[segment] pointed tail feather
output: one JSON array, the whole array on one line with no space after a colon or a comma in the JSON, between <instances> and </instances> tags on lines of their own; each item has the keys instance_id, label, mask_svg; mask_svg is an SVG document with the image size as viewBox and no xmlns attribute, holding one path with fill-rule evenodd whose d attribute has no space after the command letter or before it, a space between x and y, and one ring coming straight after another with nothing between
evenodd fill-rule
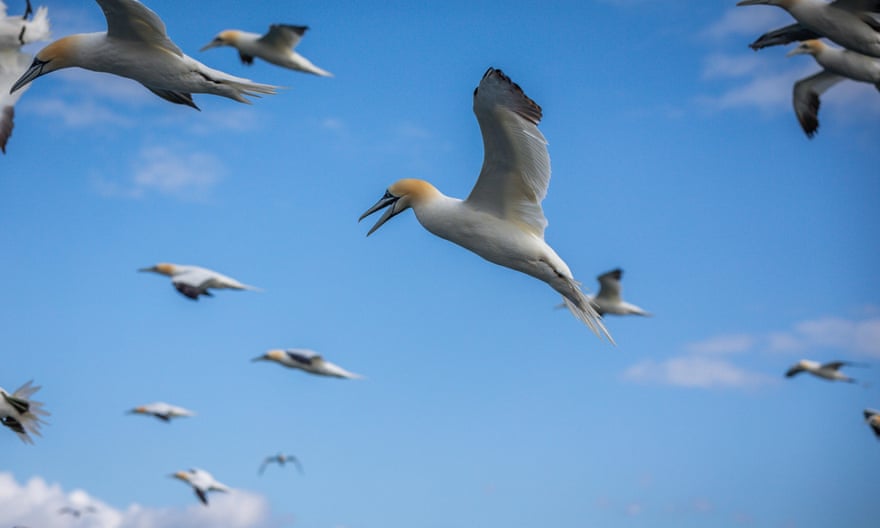
<instances>
[{"instance_id":1,"label":"pointed tail feather","mask_svg":"<svg viewBox=\"0 0 880 528\"><path fill-rule=\"evenodd\" d=\"M600 338L604 336L612 344L616 344L614 340L604 325L600 316L592 306L588 298L573 283L572 293L577 295L577 301L574 301L563 295L563 299L567 307L575 317L585 324Z\"/></svg>"}]
</instances>

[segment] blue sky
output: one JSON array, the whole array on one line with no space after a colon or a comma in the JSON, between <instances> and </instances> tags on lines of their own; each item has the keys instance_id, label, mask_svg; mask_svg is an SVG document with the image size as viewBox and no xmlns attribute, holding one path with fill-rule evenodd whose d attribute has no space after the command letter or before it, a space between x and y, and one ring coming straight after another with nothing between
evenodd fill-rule
<instances>
[{"instance_id":1,"label":"blue sky","mask_svg":"<svg viewBox=\"0 0 880 528\"><path fill-rule=\"evenodd\" d=\"M862 420L861 409L880 406L880 284L876 279L880 219L876 140L880 131L880 94L871 86L843 82L823 97L819 134L806 139L790 109L791 84L818 69L810 57L785 58L782 47L754 53L746 45L762 32L789 23L784 12L772 7L735 8L733 1L461 2L151 2L180 48L209 66L288 89L248 104L195 94L201 112L167 103L133 82L83 70L58 71L37 80L16 106L16 130L0 163L0 272L6 278L0 312L4 359L0 385L10 390L33 378L52 417L33 447L0 433L0 526L181 527L192 526L346 528L532 526L779 527L873 526L880 446ZM483 144L471 109L473 89L488 66L500 67L542 107L554 174L544 207L549 223L546 238L590 291L601 272L622 266L624 296L656 316L605 320L618 346L601 341L564 310L552 289L529 277L495 266L424 231L411 213L402 214L369 238L357 218L399 177L423 177L448 195L466 197L480 169ZM222 28L263 31L273 22L310 25L298 51L336 76L319 79L258 62L246 68L230 48L198 52ZM224 292L195 303L178 295L163 277L135 272L161 261L207 266L266 291ZM315 377L249 359L278 347L309 347L367 379L350 381ZM92 2L47 2L54 36L105 29L100 9ZM869 386L781 376L800 358L859 361L870 366L847 370ZM203 508L188 489L166 475L195 465L235 489ZM193 409L198 416L167 424L123 412L158 399ZM281 450L298 455L306 474L274 467L257 476L262 458ZM54 513L65 504L96 504L101 513L77 520Z\"/></svg>"}]
</instances>

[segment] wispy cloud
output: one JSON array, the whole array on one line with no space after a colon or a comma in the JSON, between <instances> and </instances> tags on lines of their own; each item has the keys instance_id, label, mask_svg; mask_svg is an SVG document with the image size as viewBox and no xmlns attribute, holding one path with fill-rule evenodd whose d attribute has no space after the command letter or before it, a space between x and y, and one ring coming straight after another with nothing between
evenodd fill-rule
<instances>
[{"instance_id":1,"label":"wispy cloud","mask_svg":"<svg viewBox=\"0 0 880 528\"><path fill-rule=\"evenodd\" d=\"M723 335L696 342L691 343L685 346L685 350L691 353L698 354L706 354L717 355L735 353L747 351L753 347L755 340L752 336L745 334L733 334L729 335Z\"/></svg>"},{"instance_id":2,"label":"wispy cloud","mask_svg":"<svg viewBox=\"0 0 880 528\"><path fill-rule=\"evenodd\" d=\"M133 121L127 117L93 101L87 100L70 101L62 98L28 98L24 111L32 112L40 116L60 120L63 125L70 128L82 128L97 125L110 125L122 127L129 127L134 125Z\"/></svg>"},{"instance_id":3,"label":"wispy cloud","mask_svg":"<svg viewBox=\"0 0 880 528\"><path fill-rule=\"evenodd\" d=\"M629 367L623 374L623 379L631 382L695 388L749 388L771 383L773 379L764 374L743 369L724 359L693 354L684 356L670 358L662 361L646 360Z\"/></svg>"},{"instance_id":4,"label":"wispy cloud","mask_svg":"<svg viewBox=\"0 0 880 528\"><path fill-rule=\"evenodd\" d=\"M185 508L148 508L135 503L122 510L115 509L82 490L65 491L57 484L49 484L40 477L33 477L27 483L19 484L11 473L0 473L0 526L37 526L43 528L66 528L71 526L71 516L58 514L58 510L66 506L79 507L92 506L97 510L81 518L82 523L93 528L192 528L208 526L221 526L231 528L273 528L290 524L271 517L267 499L262 496L243 490L234 490L227 494L215 494L210 496L210 507L205 507L197 502ZM181 487L181 493L190 493Z\"/></svg>"}]
</instances>

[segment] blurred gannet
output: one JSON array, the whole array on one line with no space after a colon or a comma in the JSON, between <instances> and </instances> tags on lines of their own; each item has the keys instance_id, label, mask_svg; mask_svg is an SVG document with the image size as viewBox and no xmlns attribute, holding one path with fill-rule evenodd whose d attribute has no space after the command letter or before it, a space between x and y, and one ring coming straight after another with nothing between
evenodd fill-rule
<instances>
[{"instance_id":1,"label":"blurred gannet","mask_svg":"<svg viewBox=\"0 0 880 528\"><path fill-rule=\"evenodd\" d=\"M793 93L793 105L798 120L807 136L813 138L818 128L818 113L820 105L820 95L841 80L848 79L870 83L880 90L880 59L871 57L848 50L831 47L819 40L807 40L790 51L787 56L802 54L812 55L818 64L824 68L821 72L795 82Z\"/></svg>"},{"instance_id":2,"label":"blurred gannet","mask_svg":"<svg viewBox=\"0 0 880 528\"><path fill-rule=\"evenodd\" d=\"M319 354L311 350L305 349L274 349L261 356L255 358L251 361L274 361L286 367L300 369L310 373L318 375L351 379L362 379L361 375L350 372L334 364L327 361Z\"/></svg>"},{"instance_id":3,"label":"blurred gannet","mask_svg":"<svg viewBox=\"0 0 880 528\"><path fill-rule=\"evenodd\" d=\"M793 365L785 374L786 377L792 377L802 372L807 372L815 376L832 381L842 381L852 383L857 381L843 374L838 370L843 366L855 366L858 364L844 361L836 361L823 364L809 360L800 360L797 364Z\"/></svg>"},{"instance_id":4,"label":"blurred gannet","mask_svg":"<svg viewBox=\"0 0 880 528\"><path fill-rule=\"evenodd\" d=\"M92 506L87 506L81 509L77 509L69 506L66 506L59 509L58 513L63 515L64 514L69 514L78 519L82 514L87 513L93 513L98 512L96 508Z\"/></svg>"},{"instance_id":5,"label":"blurred gannet","mask_svg":"<svg viewBox=\"0 0 880 528\"><path fill-rule=\"evenodd\" d=\"M544 240L544 231L547 224L541 205L549 187L550 161L545 138L537 127L542 115L542 109L501 71L490 67L474 92L473 109L479 123L484 143L484 162L477 181L466 201L446 196L425 180L403 179L391 185L380 200L360 216L359 221L381 209L389 207L368 232L368 236L397 214L412 208L420 224L433 234L466 248L489 261L530 275L547 283L561 294L566 305L574 315L598 335L610 336L588 298L581 291L568 266Z\"/></svg>"},{"instance_id":6,"label":"blurred gannet","mask_svg":"<svg viewBox=\"0 0 880 528\"><path fill-rule=\"evenodd\" d=\"M129 411L130 414L136 414L151 415L163 421L168 422L173 418L195 416L194 412L187 409L162 402L156 402L145 405L139 406Z\"/></svg>"},{"instance_id":7,"label":"blurred gannet","mask_svg":"<svg viewBox=\"0 0 880 528\"><path fill-rule=\"evenodd\" d=\"M32 386L32 381L29 381L10 394L0 387L0 423L15 432L23 442L33 444L33 440L28 434L29 432L41 437L40 426L45 423L41 418L50 414L41 408L44 403L30 400L30 397L39 390L39 386Z\"/></svg>"},{"instance_id":8,"label":"blurred gannet","mask_svg":"<svg viewBox=\"0 0 880 528\"><path fill-rule=\"evenodd\" d=\"M768 46L787 43L797 40L825 37L848 49L874 57L880 57L880 21L872 15L880 13L880 0L839 0L829 3L822 0L741 0L736 6L759 5L772 5L785 9L799 23L766 33L749 46L756 50Z\"/></svg>"},{"instance_id":9,"label":"blurred gannet","mask_svg":"<svg viewBox=\"0 0 880 528\"><path fill-rule=\"evenodd\" d=\"M228 492L230 488L216 480L211 474L206 471L197 468L193 468L187 471L179 471L170 476L176 478L190 484L199 500L206 506L208 505L207 496L207 492L211 491Z\"/></svg>"},{"instance_id":10,"label":"blurred gannet","mask_svg":"<svg viewBox=\"0 0 880 528\"><path fill-rule=\"evenodd\" d=\"M236 30L225 30L221 32L210 42L202 47L200 51L204 51L215 47L230 46L237 49L242 63L250 66L253 62L255 56L273 64L286 68L322 76L331 77L331 73L316 66L309 60L293 50L298 44L304 34L308 30L308 26L302 26L282 24L271 24L268 32L264 35Z\"/></svg>"},{"instance_id":11,"label":"blurred gannet","mask_svg":"<svg viewBox=\"0 0 880 528\"><path fill-rule=\"evenodd\" d=\"M104 32L71 35L55 41L38 52L31 66L12 87L12 93L42 75L67 67L79 67L90 70L109 73L135 80L157 95L173 103L182 104L198 109L192 98L192 93L207 93L230 98L243 103L250 103L244 96L275 93L277 87L253 82L212 69L184 54L167 36L165 25L155 13L136 0L96 0L102 9L107 20L108 30Z\"/></svg>"},{"instance_id":12,"label":"blurred gannet","mask_svg":"<svg viewBox=\"0 0 880 528\"><path fill-rule=\"evenodd\" d=\"M877 438L880 439L880 412L870 409L866 409L863 411L866 423L870 426Z\"/></svg>"},{"instance_id":13,"label":"blurred gannet","mask_svg":"<svg viewBox=\"0 0 880 528\"><path fill-rule=\"evenodd\" d=\"M621 293L621 284L622 270L618 268L596 277L600 284L600 288L598 294L590 299L598 314L604 316L605 314L650 316L653 315L639 307L622 300Z\"/></svg>"},{"instance_id":14,"label":"blurred gannet","mask_svg":"<svg viewBox=\"0 0 880 528\"><path fill-rule=\"evenodd\" d=\"M6 16L6 5L0 0L0 152L5 154L7 142L12 134L14 123L14 106L25 90L21 90L13 94L9 92L12 85L27 69L32 59L31 55L21 52L21 47L27 43L49 39L48 9L42 6L34 13L29 0L24 15L20 16ZM28 20L28 15L33 15L32 19Z\"/></svg>"},{"instance_id":15,"label":"blurred gannet","mask_svg":"<svg viewBox=\"0 0 880 528\"><path fill-rule=\"evenodd\" d=\"M267 466L272 463L276 463L283 467L288 462L292 462L301 474L304 472L298 459L293 455L286 455L282 453L278 453L277 455L270 456L264 459L258 470L258 474L262 475Z\"/></svg>"},{"instance_id":16,"label":"blurred gannet","mask_svg":"<svg viewBox=\"0 0 880 528\"><path fill-rule=\"evenodd\" d=\"M196 301L200 295L213 296L209 289L226 289L260 291L259 288L243 284L232 278L202 267L187 265L179 265L168 263L161 263L154 266L137 270L143 272L154 272L171 277L173 286L183 295Z\"/></svg>"}]
</instances>

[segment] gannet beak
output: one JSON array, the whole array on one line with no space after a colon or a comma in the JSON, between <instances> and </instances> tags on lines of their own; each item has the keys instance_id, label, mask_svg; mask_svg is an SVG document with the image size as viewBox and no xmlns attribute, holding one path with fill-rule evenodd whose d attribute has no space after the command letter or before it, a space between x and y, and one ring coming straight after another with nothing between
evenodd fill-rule
<instances>
[{"instance_id":1,"label":"gannet beak","mask_svg":"<svg viewBox=\"0 0 880 528\"><path fill-rule=\"evenodd\" d=\"M754 5L767 4L769 0L742 0L735 5L739 6Z\"/></svg>"},{"instance_id":2,"label":"gannet beak","mask_svg":"<svg viewBox=\"0 0 880 528\"><path fill-rule=\"evenodd\" d=\"M361 215L358 220L359 222L368 216L386 207L390 206L371 229L368 231L367 236L371 235L374 232L386 222L401 211L396 211L396 204L400 197L392 195L390 192L386 191L383 197L374 205Z\"/></svg>"},{"instance_id":3,"label":"gannet beak","mask_svg":"<svg viewBox=\"0 0 880 528\"><path fill-rule=\"evenodd\" d=\"M152 267L141 268L136 271L140 272L156 272L157 270L156 266L150 266Z\"/></svg>"},{"instance_id":4,"label":"gannet beak","mask_svg":"<svg viewBox=\"0 0 880 528\"><path fill-rule=\"evenodd\" d=\"M221 39L217 38L216 38L201 48L200 49L199 51L205 51L212 48L218 47L223 45L224 43Z\"/></svg>"},{"instance_id":5,"label":"gannet beak","mask_svg":"<svg viewBox=\"0 0 880 528\"><path fill-rule=\"evenodd\" d=\"M252 359L251 361L254 362L268 359L268 355L266 354L259 356Z\"/></svg>"},{"instance_id":6,"label":"gannet beak","mask_svg":"<svg viewBox=\"0 0 880 528\"><path fill-rule=\"evenodd\" d=\"M786 53L786 57L790 57L795 55L808 53L807 49L802 47L800 45Z\"/></svg>"},{"instance_id":7,"label":"gannet beak","mask_svg":"<svg viewBox=\"0 0 880 528\"><path fill-rule=\"evenodd\" d=\"M12 85L9 94L13 93L40 76L43 75L43 68L49 61L43 61L35 57L29 69Z\"/></svg>"}]
</instances>

